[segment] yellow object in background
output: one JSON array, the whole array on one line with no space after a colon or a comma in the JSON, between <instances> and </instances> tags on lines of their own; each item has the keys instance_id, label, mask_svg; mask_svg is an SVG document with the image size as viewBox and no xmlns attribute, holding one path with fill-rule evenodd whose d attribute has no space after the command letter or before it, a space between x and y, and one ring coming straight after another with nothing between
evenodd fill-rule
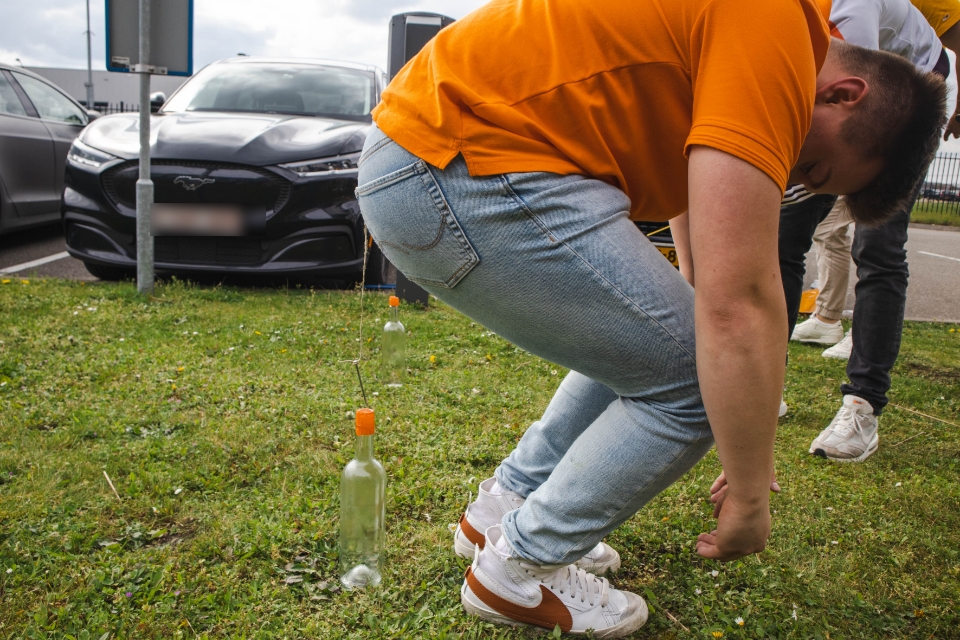
<instances>
[{"instance_id":1,"label":"yellow object in background","mask_svg":"<svg viewBox=\"0 0 960 640\"><path fill-rule=\"evenodd\" d=\"M799 313L810 314L814 312L816 301L820 290L815 288L804 291L801 296L801 300L799 309Z\"/></svg>"}]
</instances>

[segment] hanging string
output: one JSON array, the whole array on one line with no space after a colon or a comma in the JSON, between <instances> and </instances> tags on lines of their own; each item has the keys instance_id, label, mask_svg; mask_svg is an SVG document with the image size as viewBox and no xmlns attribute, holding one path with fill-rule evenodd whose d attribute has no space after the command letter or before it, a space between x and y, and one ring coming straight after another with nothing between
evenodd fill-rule
<instances>
[{"instance_id":1,"label":"hanging string","mask_svg":"<svg viewBox=\"0 0 960 640\"><path fill-rule=\"evenodd\" d=\"M363 244L364 250L363 255L360 288L360 305L358 336L359 345L357 358L352 360L340 360L339 363L349 363L354 365L364 403L364 406L369 406L365 390L359 365L363 359L363 330L365 281L369 252L372 241L367 228L364 223L363 231L364 235L363 240Z\"/></svg>"}]
</instances>

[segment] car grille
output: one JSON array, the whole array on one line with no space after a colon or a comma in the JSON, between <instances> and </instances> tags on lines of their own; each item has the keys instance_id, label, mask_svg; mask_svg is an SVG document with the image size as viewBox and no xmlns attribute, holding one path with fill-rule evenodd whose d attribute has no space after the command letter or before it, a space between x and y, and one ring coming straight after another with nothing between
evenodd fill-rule
<instances>
[{"instance_id":1,"label":"car grille","mask_svg":"<svg viewBox=\"0 0 960 640\"><path fill-rule=\"evenodd\" d=\"M170 160L153 160L151 164L151 178L154 183L154 201L160 203L189 203L263 205L268 214L278 212L286 203L290 194L290 183L282 177L263 168L245 165L215 162ZM111 168L102 175L103 190L114 203L133 210L136 206L136 183L140 169L137 161L129 161ZM213 181L200 184L206 180Z\"/></svg>"},{"instance_id":2,"label":"car grille","mask_svg":"<svg viewBox=\"0 0 960 640\"><path fill-rule=\"evenodd\" d=\"M242 265L254 265L260 263L262 256L262 245L259 238L239 237L179 237L161 236L154 239L155 261L159 263L191 264Z\"/></svg>"}]
</instances>

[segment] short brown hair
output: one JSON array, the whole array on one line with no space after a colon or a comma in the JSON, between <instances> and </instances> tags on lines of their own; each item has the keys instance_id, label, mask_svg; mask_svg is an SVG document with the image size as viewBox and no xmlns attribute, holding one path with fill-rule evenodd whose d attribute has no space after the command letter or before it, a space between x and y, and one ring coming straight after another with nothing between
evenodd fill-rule
<instances>
[{"instance_id":1,"label":"short brown hair","mask_svg":"<svg viewBox=\"0 0 960 640\"><path fill-rule=\"evenodd\" d=\"M864 106L848 119L841 131L844 140L859 148L863 157L883 158L885 167L870 184L856 193L847 195L846 201L852 216L857 222L870 226L880 225L897 213L911 206L916 193L939 146L940 137L946 122L946 87L942 78L934 73L921 71L905 59L890 53L867 49L834 39L831 43L831 54L836 54L842 67L847 71L866 80L870 89L864 100Z\"/></svg>"}]
</instances>

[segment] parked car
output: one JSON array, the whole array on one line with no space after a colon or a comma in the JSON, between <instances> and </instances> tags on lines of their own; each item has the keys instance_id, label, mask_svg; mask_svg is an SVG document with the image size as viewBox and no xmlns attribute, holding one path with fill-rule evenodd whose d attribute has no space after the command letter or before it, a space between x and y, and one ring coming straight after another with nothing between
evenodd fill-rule
<instances>
[{"instance_id":1,"label":"parked car","mask_svg":"<svg viewBox=\"0 0 960 640\"><path fill-rule=\"evenodd\" d=\"M155 191L154 220L158 211L169 214L166 234L154 236L156 271L183 274L245 274L317 279L359 280L364 252L363 223L354 193L357 182L357 161L372 121L370 113L386 84L385 74L376 67L322 60L243 57L227 59L207 66L177 90L151 119L151 175ZM75 141L68 156L62 209L68 252L83 261L91 274L107 280L131 276L136 266L135 217L138 171L139 131L137 114L116 114L99 118ZM374 245L370 247L366 281L381 284L390 277L388 264ZM203 224L218 216L245 222L237 233L225 234L223 225L216 226L218 235L204 235Z\"/></svg>"},{"instance_id":2,"label":"parked car","mask_svg":"<svg viewBox=\"0 0 960 640\"><path fill-rule=\"evenodd\" d=\"M95 114L87 111L58 87L41 77L22 68L0 65L0 233L53 223L59 219L61 195L64 187L64 167L68 151L73 141Z\"/></svg>"}]
</instances>

